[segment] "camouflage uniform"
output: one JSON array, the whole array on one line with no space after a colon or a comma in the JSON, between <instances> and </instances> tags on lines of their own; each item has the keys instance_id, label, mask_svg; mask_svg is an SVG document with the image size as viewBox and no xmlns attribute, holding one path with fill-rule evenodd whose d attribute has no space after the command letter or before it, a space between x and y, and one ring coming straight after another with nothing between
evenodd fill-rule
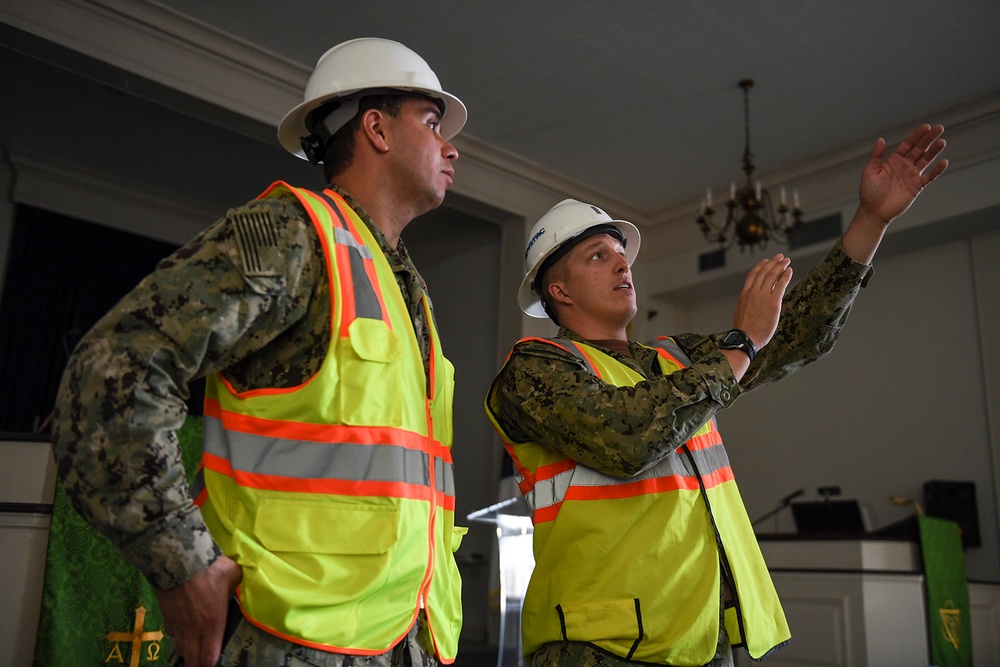
<instances>
[{"instance_id":1,"label":"camouflage uniform","mask_svg":"<svg viewBox=\"0 0 1000 667\"><path fill-rule=\"evenodd\" d=\"M591 373L578 358L548 343L529 341L518 343L492 386L499 404L498 423L514 441L532 441L544 444L581 463L606 474L621 477L635 476L672 453L717 412L731 405L744 392L781 379L831 351L848 316L853 301L870 276L872 268L849 259L838 242L823 261L786 295L778 328L770 343L760 351L741 380L737 381L726 358L716 347L720 335L684 334L672 337L692 361L684 370L665 376L661 373L655 350L629 341L630 357L600 341L588 341L562 327L557 336L595 345L649 380L633 387L621 388L606 384ZM587 647L557 644L544 647L535 654L532 665L636 665ZM723 636L715 665L731 664L732 659Z\"/></svg>"},{"instance_id":2,"label":"camouflage uniform","mask_svg":"<svg viewBox=\"0 0 1000 667\"><path fill-rule=\"evenodd\" d=\"M217 667L246 667L255 666L278 667L436 667L438 663L431 653L422 649L425 639L426 627L420 618L406 638L384 654L368 656L338 654L289 643L260 630L243 618L235 628L231 638L227 641ZM180 666L178 662L172 663L171 667Z\"/></svg>"},{"instance_id":3,"label":"camouflage uniform","mask_svg":"<svg viewBox=\"0 0 1000 667\"><path fill-rule=\"evenodd\" d=\"M330 284L322 244L307 214L292 195L248 202L228 214L162 262L88 332L70 358L57 396L53 440L60 478L73 505L99 531L110 539L158 590L177 586L207 568L221 554L191 499L175 433L186 417L187 383L222 371L238 390L298 386L319 369L331 340ZM353 198L334 186L369 227L391 265L409 310L427 369L430 358L429 330L420 301L427 288L400 241L394 249Z\"/></svg>"}]
</instances>

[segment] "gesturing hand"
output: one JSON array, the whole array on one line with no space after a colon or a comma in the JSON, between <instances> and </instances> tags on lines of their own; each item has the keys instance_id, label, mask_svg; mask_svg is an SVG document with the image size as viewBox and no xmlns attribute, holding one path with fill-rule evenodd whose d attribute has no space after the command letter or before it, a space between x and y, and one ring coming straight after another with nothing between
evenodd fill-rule
<instances>
[{"instance_id":1,"label":"gesturing hand","mask_svg":"<svg viewBox=\"0 0 1000 667\"><path fill-rule=\"evenodd\" d=\"M734 326L746 332L753 341L758 350L768 343L775 332L780 314L782 300L793 273L790 265L791 259L779 253L770 258L763 260L753 267L747 277L737 303L733 318Z\"/></svg>"},{"instance_id":2,"label":"gesturing hand","mask_svg":"<svg viewBox=\"0 0 1000 667\"><path fill-rule=\"evenodd\" d=\"M883 161L887 143L882 138L878 139L862 174L860 193L860 206L876 216L885 225L906 211L923 189L947 169L948 161L942 160L930 166L945 147L946 143L942 137L944 126L924 124L916 129Z\"/></svg>"}]
</instances>

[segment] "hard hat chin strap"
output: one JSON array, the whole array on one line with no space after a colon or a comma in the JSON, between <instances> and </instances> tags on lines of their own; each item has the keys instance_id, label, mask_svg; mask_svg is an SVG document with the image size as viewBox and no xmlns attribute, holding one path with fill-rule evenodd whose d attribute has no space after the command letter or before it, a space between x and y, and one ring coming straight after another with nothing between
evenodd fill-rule
<instances>
[{"instance_id":1,"label":"hard hat chin strap","mask_svg":"<svg viewBox=\"0 0 1000 667\"><path fill-rule=\"evenodd\" d=\"M408 96L429 99L437 105L442 115L446 112L443 100L418 92L392 88L375 88L360 91L348 96L327 101L315 109L306 120L306 125L312 134L300 138L300 144L304 154L312 164L319 164L323 160L330 141L334 135L357 115L361 100L366 97L381 95Z\"/></svg>"},{"instance_id":2,"label":"hard hat chin strap","mask_svg":"<svg viewBox=\"0 0 1000 667\"><path fill-rule=\"evenodd\" d=\"M358 111L361 95L354 95L325 103L312 112L309 123L312 134L300 138L300 144L305 155L312 164L318 164L323 161L327 147L334 134L353 119Z\"/></svg>"}]
</instances>

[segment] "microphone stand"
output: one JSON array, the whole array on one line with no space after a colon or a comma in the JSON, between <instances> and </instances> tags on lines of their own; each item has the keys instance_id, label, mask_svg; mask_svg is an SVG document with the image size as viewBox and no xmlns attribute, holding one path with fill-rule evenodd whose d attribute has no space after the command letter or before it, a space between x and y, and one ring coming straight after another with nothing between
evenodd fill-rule
<instances>
[{"instance_id":1,"label":"microphone stand","mask_svg":"<svg viewBox=\"0 0 1000 667\"><path fill-rule=\"evenodd\" d=\"M799 489L780 500L777 506L773 509L752 522L752 526L756 526L763 521L773 516L790 505L792 500L804 494L806 490L802 489Z\"/></svg>"}]
</instances>

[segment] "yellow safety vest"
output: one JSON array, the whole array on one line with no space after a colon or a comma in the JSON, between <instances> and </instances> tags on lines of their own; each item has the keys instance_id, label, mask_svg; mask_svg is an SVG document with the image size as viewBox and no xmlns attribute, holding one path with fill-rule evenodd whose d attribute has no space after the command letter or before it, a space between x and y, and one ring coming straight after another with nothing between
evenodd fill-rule
<instances>
[{"instance_id":1,"label":"yellow safety vest","mask_svg":"<svg viewBox=\"0 0 1000 667\"><path fill-rule=\"evenodd\" d=\"M461 622L461 584L454 554L466 529L454 526L455 501L451 451L454 368L442 354L428 299L422 299L432 339L430 391L410 316L390 266L369 229L339 195L329 189L319 194L276 182L260 198L293 193L308 213L323 245L331 286L331 344L319 371L300 386L237 392L222 374L209 377L206 389L203 457L196 497L212 534L225 553L241 565L244 577L237 593L243 613L251 623L288 641L332 652L368 655L384 653L406 636L424 606L438 658L445 664L455 661Z\"/></svg>"},{"instance_id":2,"label":"yellow safety vest","mask_svg":"<svg viewBox=\"0 0 1000 667\"><path fill-rule=\"evenodd\" d=\"M726 612L726 627L733 645L743 645L756 660L790 640L790 633L736 485L714 417L675 453L633 478L617 478L597 472L540 443L512 441L496 420L496 382L487 397L487 411L514 462L516 480L532 511L534 527L533 547L535 564L522 607L523 648L527 655L549 642L585 641L628 660L681 666L706 664L713 659L718 644L720 612L720 567L725 567L734 586L735 606ZM595 376L614 386L632 386L647 379L595 347L564 339L532 339L554 345L577 357ZM664 375L684 368L690 362L672 340L656 348Z\"/></svg>"}]
</instances>

